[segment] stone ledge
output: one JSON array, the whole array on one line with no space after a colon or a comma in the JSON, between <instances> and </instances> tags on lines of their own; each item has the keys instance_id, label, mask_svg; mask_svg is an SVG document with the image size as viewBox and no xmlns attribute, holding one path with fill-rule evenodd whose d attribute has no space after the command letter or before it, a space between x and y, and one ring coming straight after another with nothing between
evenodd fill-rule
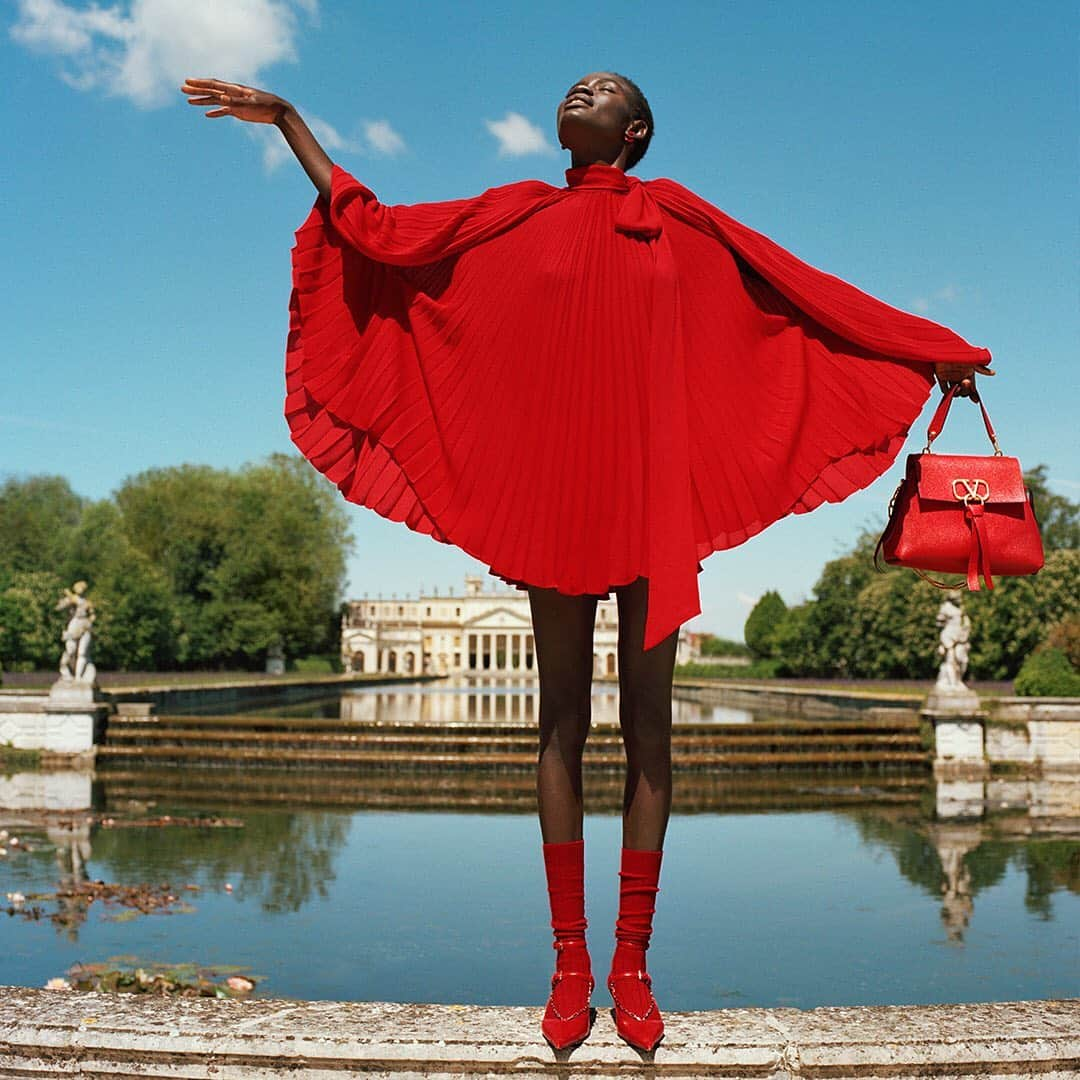
<instances>
[{"instance_id":1,"label":"stone ledge","mask_svg":"<svg viewBox=\"0 0 1080 1080\"><path fill-rule=\"evenodd\" d=\"M349 1077L421 1078L591 1076L721 1077L799 1078L1010 1077L1075 1078L1080 1068L1080 999L956 1005L726 1010L667 1014L665 1040L653 1055L641 1055L617 1038L608 1008L600 1005L590 1040L572 1052L555 1055L539 1036L540 1007L481 1007L443 1005L152 998L0 987L0 1076L163 1077L208 1080L291 1077L325 1080Z\"/></svg>"}]
</instances>

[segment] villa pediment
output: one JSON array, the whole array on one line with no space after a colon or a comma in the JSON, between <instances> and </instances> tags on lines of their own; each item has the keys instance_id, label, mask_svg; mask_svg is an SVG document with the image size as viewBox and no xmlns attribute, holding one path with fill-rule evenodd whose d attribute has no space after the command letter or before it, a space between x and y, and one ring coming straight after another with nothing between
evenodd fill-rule
<instances>
[{"instance_id":1,"label":"villa pediment","mask_svg":"<svg viewBox=\"0 0 1080 1080\"><path fill-rule=\"evenodd\" d=\"M505 629L526 630L531 629L531 620L529 616L512 610L501 606L487 610L463 622L464 627L471 629Z\"/></svg>"}]
</instances>

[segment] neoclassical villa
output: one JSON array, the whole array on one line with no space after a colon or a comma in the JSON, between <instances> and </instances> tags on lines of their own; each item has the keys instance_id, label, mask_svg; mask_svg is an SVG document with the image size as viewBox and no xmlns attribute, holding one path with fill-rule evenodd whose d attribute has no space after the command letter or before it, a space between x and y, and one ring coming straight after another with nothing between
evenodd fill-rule
<instances>
[{"instance_id":1,"label":"neoclassical villa","mask_svg":"<svg viewBox=\"0 0 1080 1080\"><path fill-rule=\"evenodd\" d=\"M341 645L344 670L359 673L471 674L495 677L532 676L536 668L528 593L508 586L494 586L485 593L483 576L466 574L463 595L422 595L418 598L366 598L349 601L342 617ZM617 603L614 596L598 602L594 639L594 675L617 675ZM699 635L682 629L679 636L677 664L698 658Z\"/></svg>"}]
</instances>

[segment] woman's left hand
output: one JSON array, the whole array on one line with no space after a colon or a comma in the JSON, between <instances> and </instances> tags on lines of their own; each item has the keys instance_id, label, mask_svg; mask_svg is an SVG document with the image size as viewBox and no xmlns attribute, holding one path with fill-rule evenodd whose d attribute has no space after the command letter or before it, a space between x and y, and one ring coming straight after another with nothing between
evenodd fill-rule
<instances>
[{"instance_id":1,"label":"woman's left hand","mask_svg":"<svg viewBox=\"0 0 1080 1080\"><path fill-rule=\"evenodd\" d=\"M942 391L947 392L953 384L959 384L955 397L971 397L975 392L974 374L995 375L995 371L984 365L966 365L951 363L934 363L935 376Z\"/></svg>"}]
</instances>

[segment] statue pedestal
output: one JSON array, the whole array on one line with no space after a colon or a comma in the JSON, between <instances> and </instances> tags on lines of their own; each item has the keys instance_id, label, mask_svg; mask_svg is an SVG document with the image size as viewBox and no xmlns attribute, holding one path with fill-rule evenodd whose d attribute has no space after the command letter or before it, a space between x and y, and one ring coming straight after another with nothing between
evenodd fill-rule
<instances>
[{"instance_id":1,"label":"statue pedestal","mask_svg":"<svg viewBox=\"0 0 1080 1080\"><path fill-rule=\"evenodd\" d=\"M54 683L49 691L48 704L52 706L92 706L101 699L97 684L85 682L78 680L61 678Z\"/></svg>"},{"instance_id":2,"label":"statue pedestal","mask_svg":"<svg viewBox=\"0 0 1080 1080\"><path fill-rule=\"evenodd\" d=\"M54 683L44 704L44 722L39 748L66 754L76 754L91 751L103 733L104 721L110 707L102 701L96 683L61 678Z\"/></svg>"},{"instance_id":3,"label":"statue pedestal","mask_svg":"<svg viewBox=\"0 0 1080 1080\"><path fill-rule=\"evenodd\" d=\"M966 688L946 691L936 689L928 696L921 715L933 724L935 739L934 777L938 779L981 779L989 776L989 765L986 758L984 723L986 715L982 708L977 694Z\"/></svg>"},{"instance_id":4,"label":"statue pedestal","mask_svg":"<svg viewBox=\"0 0 1080 1080\"><path fill-rule=\"evenodd\" d=\"M983 716L978 695L973 691L965 687L957 690L944 690L935 688L928 697L923 709L924 714L947 716Z\"/></svg>"}]
</instances>

